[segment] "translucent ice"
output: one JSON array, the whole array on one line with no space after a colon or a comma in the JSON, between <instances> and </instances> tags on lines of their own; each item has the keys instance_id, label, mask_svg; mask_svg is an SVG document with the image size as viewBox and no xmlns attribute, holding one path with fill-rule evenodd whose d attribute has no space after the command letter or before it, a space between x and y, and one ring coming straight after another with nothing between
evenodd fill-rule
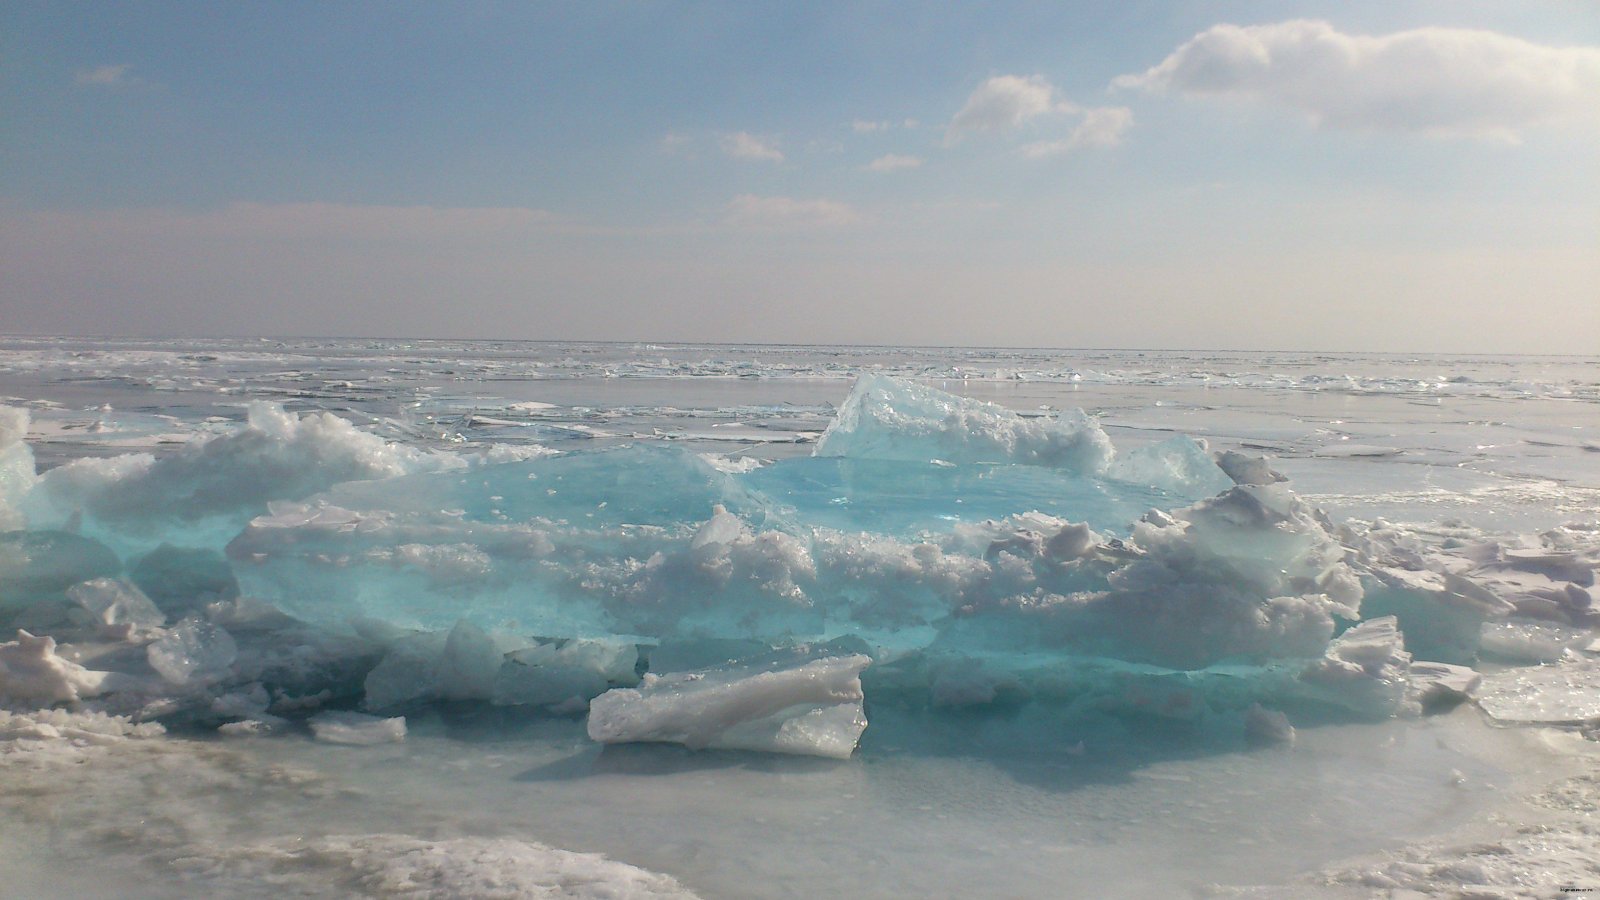
<instances>
[{"instance_id":1,"label":"translucent ice","mask_svg":"<svg viewBox=\"0 0 1600 900\"><path fill-rule=\"evenodd\" d=\"M543 706L562 711L579 711L586 708L590 700L615 687L637 684L638 648L627 642L574 639L561 641L545 641L507 654L495 677L491 700L500 705Z\"/></svg>"},{"instance_id":2,"label":"translucent ice","mask_svg":"<svg viewBox=\"0 0 1600 900\"><path fill-rule=\"evenodd\" d=\"M408 635L393 642L382 660L365 679L366 705L372 709L385 709L416 700L487 700L492 696L496 679L506 654L526 643L501 634L491 635L463 619L447 632L433 632Z\"/></svg>"},{"instance_id":3,"label":"translucent ice","mask_svg":"<svg viewBox=\"0 0 1600 900\"><path fill-rule=\"evenodd\" d=\"M169 683L179 686L205 684L226 674L238 656L237 644L225 629L206 620L191 616L183 620L164 635L151 643L147 649L148 663Z\"/></svg>"},{"instance_id":4,"label":"translucent ice","mask_svg":"<svg viewBox=\"0 0 1600 900\"><path fill-rule=\"evenodd\" d=\"M1073 410L1056 417L1026 418L997 405L941 392L907 381L879 375L862 375L816 446L816 455L926 462L935 459L955 463L1012 463L1059 467L1090 474L1105 471L1113 454L1110 439L1082 410Z\"/></svg>"},{"instance_id":5,"label":"translucent ice","mask_svg":"<svg viewBox=\"0 0 1600 900\"><path fill-rule=\"evenodd\" d=\"M1113 458L1103 432L1086 419L1031 418L906 382L863 377L816 457L781 459L759 467L719 467L673 446L643 445L471 464L400 450L331 417L299 417L257 406L247 426L155 461L124 457L29 490L42 509L122 548L130 578L167 619L188 617L149 649L149 661L179 696L261 680L263 663L312 670L258 647L229 656L227 626L259 635L308 623L317 633L352 640L349 689L374 710L427 701L482 701L572 712L647 669L659 680L694 656L712 668L774 647L853 636L884 662L867 675L875 691L950 710L1038 702L1179 718L1317 703L1377 717L1411 709L1418 692L1407 693L1409 655L1452 662L1476 657L1483 624L1535 603L1580 628L1596 555L1578 538L1448 547L1384 525L1339 528L1296 496L1265 463L1178 437ZM125 561L100 541L61 530L0 535L1 596L18 625L83 614L156 624L151 610L116 601L67 600L68 587L121 575ZM219 553L217 539L228 522L240 527ZM282 610L274 624L256 613L266 602ZM176 489L172 498L150 499L157 485Z\"/></svg>"},{"instance_id":6,"label":"translucent ice","mask_svg":"<svg viewBox=\"0 0 1600 900\"><path fill-rule=\"evenodd\" d=\"M1545 622L1511 619L1504 621L1483 623L1480 633L1480 647L1484 655L1515 663L1552 663L1560 660L1570 648L1583 646L1593 637L1588 630Z\"/></svg>"},{"instance_id":7,"label":"translucent ice","mask_svg":"<svg viewBox=\"0 0 1600 900\"><path fill-rule=\"evenodd\" d=\"M849 758L867 724L862 705L861 671L871 663L869 656L819 658L776 669L745 665L666 675L647 675L639 688L614 689L591 703L588 730L590 738L604 743L673 742L696 748L745 749L839 758Z\"/></svg>"},{"instance_id":8,"label":"translucent ice","mask_svg":"<svg viewBox=\"0 0 1600 900\"><path fill-rule=\"evenodd\" d=\"M144 593L128 581L121 579L99 578L75 585L67 590L68 596L92 617L95 625L105 635L125 639L138 629L155 628L166 624L166 617Z\"/></svg>"},{"instance_id":9,"label":"translucent ice","mask_svg":"<svg viewBox=\"0 0 1600 900\"><path fill-rule=\"evenodd\" d=\"M272 499L298 499L347 481L393 477L407 472L465 465L459 460L393 444L354 427L350 422L328 413L292 414L273 404L259 402L251 404L247 426L212 439L192 442L173 454L159 458L146 454L79 459L48 471L20 501L30 527L58 527L72 519L80 522L83 531L126 553L147 550L164 541L187 546L219 548Z\"/></svg>"},{"instance_id":10,"label":"translucent ice","mask_svg":"<svg viewBox=\"0 0 1600 900\"><path fill-rule=\"evenodd\" d=\"M1510 724L1581 725L1592 727L1600 723L1600 658L1585 655L1570 657L1557 664L1512 669L1485 676L1475 695L1479 706L1494 719Z\"/></svg>"},{"instance_id":11,"label":"translucent ice","mask_svg":"<svg viewBox=\"0 0 1600 900\"><path fill-rule=\"evenodd\" d=\"M1212 457L1203 444L1193 439L1181 436L1139 448L1131 452L1117 456L1106 471L1107 477L1132 484L1148 485L1181 497L1195 499L1219 493L1229 488L1234 482Z\"/></svg>"},{"instance_id":12,"label":"translucent ice","mask_svg":"<svg viewBox=\"0 0 1600 900\"><path fill-rule=\"evenodd\" d=\"M25 409L0 406L0 531L23 528L23 516L18 506L22 497L31 490L36 479L34 457L25 440L29 424L29 415Z\"/></svg>"},{"instance_id":13,"label":"translucent ice","mask_svg":"<svg viewBox=\"0 0 1600 900\"><path fill-rule=\"evenodd\" d=\"M236 577L226 559L217 550L178 547L163 543L141 558L132 567L128 578L139 587L168 615L179 616L195 611L211 602L230 600L238 596L239 589Z\"/></svg>"},{"instance_id":14,"label":"translucent ice","mask_svg":"<svg viewBox=\"0 0 1600 900\"><path fill-rule=\"evenodd\" d=\"M980 640L1192 668L1229 658L1315 657L1334 632L1333 616L1354 618L1362 589L1324 525L1279 487L1241 487L1172 515L1153 514L1135 526L1132 541L1103 538L1086 524L1034 513L993 520L946 522L947 531L904 540L874 532L805 525L812 508L793 508L775 517L757 494L735 484L701 499L703 512L684 520L654 512L650 524L604 523L615 511L598 510L597 522L505 519L479 512L491 490L512 506L511 482L543 481L555 459L484 470L470 478L425 476L399 495L404 506L424 494L448 511L357 509L312 504L257 519L228 548L246 592L274 599L293 614L332 625L363 614L428 629L448 628L465 612L474 622L536 634L597 638L617 634L655 637L822 638L853 632L889 646L922 647L943 630L943 641ZM653 512L649 486L618 501ZM704 465L690 456L656 452L653 460L673 465ZM587 478L566 483L568 494L601 489ZM744 517L716 500L737 498ZM667 509L689 504L686 498L671 497ZM337 490L328 499L355 500ZM758 530L773 520L785 527Z\"/></svg>"},{"instance_id":15,"label":"translucent ice","mask_svg":"<svg viewBox=\"0 0 1600 900\"><path fill-rule=\"evenodd\" d=\"M84 581L118 574L122 567L116 555L101 543L69 532L45 530L0 532L0 616L20 611L40 602L65 602L66 588Z\"/></svg>"}]
</instances>

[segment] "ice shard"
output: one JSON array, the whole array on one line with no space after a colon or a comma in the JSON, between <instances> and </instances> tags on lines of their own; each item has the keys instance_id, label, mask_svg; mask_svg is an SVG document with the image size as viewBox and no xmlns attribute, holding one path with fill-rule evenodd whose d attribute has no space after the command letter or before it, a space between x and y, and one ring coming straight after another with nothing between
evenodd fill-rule
<instances>
[{"instance_id":1,"label":"ice shard","mask_svg":"<svg viewBox=\"0 0 1600 900\"><path fill-rule=\"evenodd\" d=\"M862 705L861 671L872 662L866 655L821 658L774 666L741 664L686 673L647 676L638 688L615 689L592 701L587 729L591 738L602 743L671 742L694 748L741 749L838 758L849 758L867 724Z\"/></svg>"},{"instance_id":2,"label":"ice shard","mask_svg":"<svg viewBox=\"0 0 1600 900\"><path fill-rule=\"evenodd\" d=\"M1057 415L1027 418L995 404L956 396L901 379L869 374L861 376L816 447L816 455L921 462L940 460L952 463L1004 463L1060 467L1087 474L1102 473L1110 463L1114 451L1107 435L1079 409Z\"/></svg>"}]
</instances>

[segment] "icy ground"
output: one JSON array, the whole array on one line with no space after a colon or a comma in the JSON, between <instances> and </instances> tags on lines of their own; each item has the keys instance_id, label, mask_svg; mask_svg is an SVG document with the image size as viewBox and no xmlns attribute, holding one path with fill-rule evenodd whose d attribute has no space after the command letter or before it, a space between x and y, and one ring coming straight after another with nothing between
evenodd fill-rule
<instances>
[{"instance_id":1,"label":"icy ground","mask_svg":"<svg viewBox=\"0 0 1600 900\"><path fill-rule=\"evenodd\" d=\"M22 896L349 896L1173 896L1548 896L1600 884L1594 826L1600 654L1592 608L1600 550L1595 360L1341 357L1210 358L1177 354L345 342L77 343L14 339L0 346L0 689L0 866Z\"/></svg>"}]
</instances>

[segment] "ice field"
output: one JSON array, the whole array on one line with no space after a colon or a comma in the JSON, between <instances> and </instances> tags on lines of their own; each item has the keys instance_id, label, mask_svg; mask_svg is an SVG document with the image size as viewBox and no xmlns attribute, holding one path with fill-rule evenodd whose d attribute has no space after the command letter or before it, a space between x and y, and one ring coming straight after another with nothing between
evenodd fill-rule
<instances>
[{"instance_id":1,"label":"ice field","mask_svg":"<svg viewBox=\"0 0 1600 900\"><path fill-rule=\"evenodd\" d=\"M0 869L19 896L1132 897L1560 896L1562 887L1600 890L1600 612L1600 359L349 340L104 341L13 337L0 343Z\"/></svg>"}]
</instances>

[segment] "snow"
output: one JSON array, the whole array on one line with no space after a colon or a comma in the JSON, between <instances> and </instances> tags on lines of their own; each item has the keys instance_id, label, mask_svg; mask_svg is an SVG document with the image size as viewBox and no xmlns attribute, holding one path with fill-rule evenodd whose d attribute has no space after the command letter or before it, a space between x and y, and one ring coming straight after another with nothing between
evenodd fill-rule
<instances>
[{"instance_id":1,"label":"snow","mask_svg":"<svg viewBox=\"0 0 1600 900\"><path fill-rule=\"evenodd\" d=\"M535 842L501 838L465 838L426 840L403 834L334 835L313 840L283 839L198 853L176 860L178 869L240 884L273 885L286 890L331 888L352 894L401 898L467 897L500 900L690 900L696 897L672 878L611 860L601 855L560 850Z\"/></svg>"}]
</instances>

